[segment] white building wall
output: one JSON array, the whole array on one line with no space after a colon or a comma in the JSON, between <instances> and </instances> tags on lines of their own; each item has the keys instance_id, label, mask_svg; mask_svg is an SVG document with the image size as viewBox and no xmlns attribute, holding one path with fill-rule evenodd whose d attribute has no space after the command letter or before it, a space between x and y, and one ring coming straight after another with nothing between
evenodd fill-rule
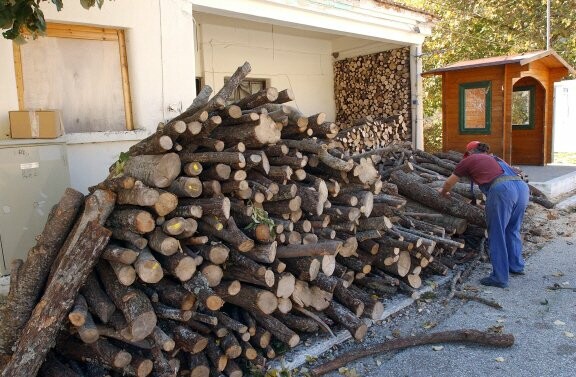
<instances>
[{"instance_id":1,"label":"white building wall","mask_svg":"<svg viewBox=\"0 0 576 377\"><path fill-rule=\"evenodd\" d=\"M576 80L566 80L555 83L554 92L553 136L553 152L576 152L576 143L573 141L576 140Z\"/></svg>"},{"instance_id":2,"label":"white building wall","mask_svg":"<svg viewBox=\"0 0 576 377\"><path fill-rule=\"evenodd\" d=\"M159 122L176 115L167 108L187 107L195 95L194 45L191 3L185 0L123 0L104 3L102 9L94 8L85 11L78 1L67 1L59 13L51 2L42 2L42 9L48 22L70 23L126 29L126 43L134 125L137 131L70 134L64 137L68 144L68 154L72 187L86 193L87 188L103 180L107 175L109 166L117 159L120 152L155 130ZM18 101L11 41L0 38L0 92L2 96L0 103L0 139L9 138L8 111L18 110Z\"/></svg>"},{"instance_id":3,"label":"white building wall","mask_svg":"<svg viewBox=\"0 0 576 377\"><path fill-rule=\"evenodd\" d=\"M293 90L296 100L288 105L296 107L305 114L326 113L329 120L334 120L335 108L333 87L332 48L330 40L316 38L299 35L292 35L288 29L267 24L204 15L196 18L198 23L199 53L197 57L201 71L196 73L204 78L204 83L217 90L222 87L225 77L229 77L247 59L253 69L248 77L268 79L271 87L281 90L289 88Z\"/></svg>"},{"instance_id":4,"label":"white building wall","mask_svg":"<svg viewBox=\"0 0 576 377\"><path fill-rule=\"evenodd\" d=\"M154 131L158 123L178 114L168 109L185 109L195 96L195 77L200 76L217 91L222 85L224 77L229 75L247 59L252 65L251 77L269 78L271 85L279 89L290 88L294 91L297 101L291 104L308 114L324 111L332 121L335 111L333 98L332 53L359 55L407 45L420 45L431 30L429 17L414 12L388 9L371 0L298 0L121 0L104 2L102 9L94 8L85 11L78 1L67 1L59 13L51 2L40 2L47 22L72 23L125 29L133 118L136 131L69 134L63 137L67 144L72 187L84 192L91 186L105 178L111 165L122 151ZM0 38L0 143L9 137L8 111L18 109L18 101L11 41ZM204 23L195 35L192 11L234 17L235 21L230 24ZM333 39L321 37L317 34L330 33ZM288 30L300 30L296 35ZM194 45L197 37L200 45Z\"/></svg>"}]
</instances>

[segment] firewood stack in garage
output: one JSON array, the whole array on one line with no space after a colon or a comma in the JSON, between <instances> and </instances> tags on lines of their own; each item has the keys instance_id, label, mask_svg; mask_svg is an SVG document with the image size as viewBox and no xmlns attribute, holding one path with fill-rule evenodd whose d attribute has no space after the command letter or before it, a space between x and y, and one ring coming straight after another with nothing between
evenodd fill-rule
<instances>
[{"instance_id":1,"label":"firewood stack in garage","mask_svg":"<svg viewBox=\"0 0 576 377\"><path fill-rule=\"evenodd\" d=\"M382 299L399 292L411 294L422 284L421 272L445 274L466 248L466 240L481 239L486 231L482 211L471 205L466 193L449 198L440 198L434 185L452 168L455 162L412 149L409 144L398 142L355 155L339 140L339 129L322 114L306 115L286 104L294 99L291 91L269 88L229 105L225 100L251 69L245 62L216 95L206 86L186 111L168 123L160 125L154 134L130 148L110 169L110 176L85 196L69 188L54 210L26 261L13 264L10 291L1 326L2 376L104 376L108 375L159 376L240 376L252 369L264 370L268 359L277 357L279 343L287 348L296 347L304 336L312 337L337 325L347 329L359 341L368 331L363 318L380 319L384 309Z\"/></svg>"}]
</instances>

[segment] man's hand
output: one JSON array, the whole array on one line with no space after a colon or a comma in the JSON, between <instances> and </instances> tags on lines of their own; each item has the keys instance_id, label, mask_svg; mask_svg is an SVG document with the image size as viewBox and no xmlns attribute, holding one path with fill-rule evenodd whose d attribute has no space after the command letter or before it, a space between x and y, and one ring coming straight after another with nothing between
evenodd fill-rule
<instances>
[{"instance_id":1,"label":"man's hand","mask_svg":"<svg viewBox=\"0 0 576 377\"><path fill-rule=\"evenodd\" d=\"M441 188L439 189L438 190L441 196L446 197L446 198L450 197L450 192L451 190L458 181L459 177L453 174L451 174L446 180Z\"/></svg>"},{"instance_id":2,"label":"man's hand","mask_svg":"<svg viewBox=\"0 0 576 377\"><path fill-rule=\"evenodd\" d=\"M445 191L443 187L442 188L438 188L437 190L440 194L442 196L447 198L450 197L450 191Z\"/></svg>"}]
</instances>

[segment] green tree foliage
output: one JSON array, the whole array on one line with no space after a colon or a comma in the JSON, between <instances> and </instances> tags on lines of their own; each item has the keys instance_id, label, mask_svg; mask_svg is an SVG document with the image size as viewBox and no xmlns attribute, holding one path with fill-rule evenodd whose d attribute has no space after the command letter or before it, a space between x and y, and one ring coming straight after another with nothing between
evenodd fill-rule
<instances>
[{"instance_id":1,"label":"green tree foliage","mask_svg":"<svg viewBox=\"0 0 576 377\"><path fill-rule=\"evenodd\" d=\"M423 70L426 71L464 60L507 55L546 49L546 0L477 0L473 1L451 0L395 0L398 2L424 10L438 17L433 33L423 44ZM572 66L576 66L576 35L573 31L576 24L576 8L574 0L551 0L551 31L550 46ZM438 117L441 112L441 82L439 77L424 78L425 98L424 102L425 120L425 144L433 150L441 148L441 143L436 142L441 132L433 128L442 127Z\"/></svg>"},{"instance_id":2,"label":"green tree foliage","mask_svg":"<svg viewBox=\"0 0 576 377\"><path fill-rule=\"evenodd\" d=\"M41 3L48 1L48 0L0 0L0 28L7 31L2 32L3 38L15 40L20 43L24 41L23 33L36 37L45 33L46 29L46 24L43 12L40 8ZM96 5L101 8L105 0L80 0L81 5L87 10ZM63 8L63 4L62 0L50 0L50 2L54 4L59 12Z\"/></svg>"}]
</instances>

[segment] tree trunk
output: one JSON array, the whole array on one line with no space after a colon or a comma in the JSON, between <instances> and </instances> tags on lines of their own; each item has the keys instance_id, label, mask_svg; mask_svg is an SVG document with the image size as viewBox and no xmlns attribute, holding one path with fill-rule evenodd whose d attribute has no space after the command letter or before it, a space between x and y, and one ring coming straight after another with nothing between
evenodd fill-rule
<instances>
[{"instance_id":1,"label":"tree trunk","mask_svg":"<svg viewBox=\"0 0 576 377\"><path fill-rule=\"evenodd\" d=\"M432 344L452 342L459 342L477 344L503 348L512 346L515 340L513 334L500 334L488 333L471 329L465 329L461 330L454 330L416 336L395 339L370 347L348 353L343 357L339 358L317 367L311 370L311 376L321 376L329 372L360 358L372 355L410 347L428 344Z\"/></svg>"},{"instance_id":2,"label":"tree trunk","mask_svg":"<svg viewBox=\"0 0 576 377\"><path fill-rule=\"evenodd\" d=\"M477 207L473 206L451 198L444 198L434 189L419 182L410 175L401 171L397 171L392 174L391 179L398 187L400 193L414 200L438 210L438 211L468 220L470 223L481 226L486 227L486 220L483 211Z\"/></svg>"}]
</instances>

